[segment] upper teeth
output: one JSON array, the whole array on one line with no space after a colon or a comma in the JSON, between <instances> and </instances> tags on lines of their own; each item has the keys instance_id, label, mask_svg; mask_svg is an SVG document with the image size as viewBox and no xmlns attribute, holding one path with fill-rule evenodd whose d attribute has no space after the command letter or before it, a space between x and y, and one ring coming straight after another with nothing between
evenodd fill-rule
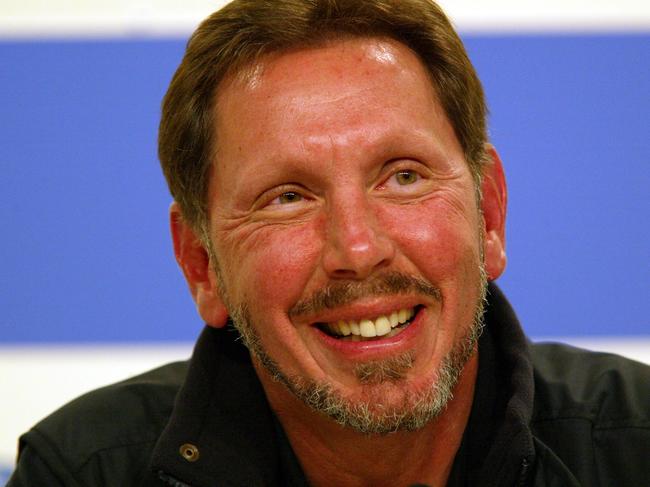
<instances>
[{"instance_id":1,"label":"upper teeth","mask_svg":"<svg viewBox=\"0 0 650 487\"><path fill-rule=\"evenodd\" d=\"M351 321L341 320L335 323L329 323L325 326L332 334L344 336L355 335L363 337L374 337L387 335L394 328L412 318L415 313L414 308L409 309L402 309L395 311L389 315L381 315L374 319L350 320Z\"/></svg>"}]
</instances>

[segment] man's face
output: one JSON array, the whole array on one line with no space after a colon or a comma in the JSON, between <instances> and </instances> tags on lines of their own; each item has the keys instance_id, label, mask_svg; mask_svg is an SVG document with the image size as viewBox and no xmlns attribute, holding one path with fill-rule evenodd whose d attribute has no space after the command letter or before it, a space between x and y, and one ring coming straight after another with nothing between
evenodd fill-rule
<instances>
[{"instance_id":1,"label":"man's face","mask_svg":"<svg viewBox=\"0 0 650 487\"><path fill-rule=\"evenodd\" d=\"M270 367L293 389L318 387L352 409L362 404L371 415L411 408L434 390L444 364L455 354L460 369L467 358L466 347L482 299L481 234L483 230L473 180L461 148L420 61L407 47L387 39L352 39L266 58L245 75L225 81L217 97L216 160L209 194L210 232L224 299L230 311L257 342L256 347ZM271 387L268 374L257 365L264 387Z\"/></svg>"}]
</instances>

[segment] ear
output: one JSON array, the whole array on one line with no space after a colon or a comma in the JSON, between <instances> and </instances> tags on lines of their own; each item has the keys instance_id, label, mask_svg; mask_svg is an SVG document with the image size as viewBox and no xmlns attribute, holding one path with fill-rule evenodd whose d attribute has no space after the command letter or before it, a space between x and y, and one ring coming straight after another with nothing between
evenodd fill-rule
<instances>
[{"instance_id":1,"label":"ear","mask_svg":"<svg viewBox=\"0 0 650 487\"><path fill-rule=\"evenodd\" d=\"M484 251L485 267L489 280L495 280L502 274L506 265L505 240L505 227L507 200L507 188L502 163L496 149L489 143L486 147L488 159L483 168L482 179L482 198L481 207L485 224L484 245Z\"/></svg>"},{"instance_id":2,"label":"ear","mask_svg":"<svg viewBox=\"0 0 650 487\"><path fill-rule=\"evenodd\" d=\"M199 313L207 325L217 328L221 328L226 325L228 317L227 309L222 299L216 274L211 264L209 254L200 239L191 226L187 224L182 215L179 205L174 201L170 208L170 225L176 259L185 277Z\"/></svg>"}]
</instances>

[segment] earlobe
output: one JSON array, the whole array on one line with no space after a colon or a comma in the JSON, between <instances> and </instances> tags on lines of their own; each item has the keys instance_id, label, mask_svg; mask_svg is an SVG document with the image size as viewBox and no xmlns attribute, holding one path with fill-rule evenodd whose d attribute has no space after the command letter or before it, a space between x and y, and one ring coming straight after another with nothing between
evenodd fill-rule
<instances>
[{"instance_id":1,"label":"earlobe","mask_svg":"<svg viewBox=\"0 0 650 487\"><path fill-rule=\"evenodd\" d=\"M507 190L502 163L496 149L489 143L486 148L488 159L483 169L481 210L482 209L485 227L484 242L484 257L485 267L489 280L496 280L503 272L506 265L505 240L505 228L507 201Z\"/></svg>"},{"instance_id":2,"label":"earlobe","mask_svg":"<svg viewBox=\"0 0 650 487\"><path fill-rule=\"evenodd\" d=\"M209 253L194 230L184 219L178 203L173 202L170 208L170 224L175 256L187 282L198 311L205 323L216 328L220 328L226 325L228 317L227 309L222 299L215 271L211 265Z\"/></svg>"}]
</instances>

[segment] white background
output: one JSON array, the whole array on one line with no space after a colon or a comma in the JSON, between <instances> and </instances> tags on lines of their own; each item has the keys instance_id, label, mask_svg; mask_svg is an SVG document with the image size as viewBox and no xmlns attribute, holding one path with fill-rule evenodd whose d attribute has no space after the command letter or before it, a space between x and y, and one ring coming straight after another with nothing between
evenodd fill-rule
<instances>
[{"instance_id":1,"label":"white background","mask_svg":"<svg viewBox=\"0 0 650 487\"><path fill-rule=\"evenodd\" d=\"M23 36L95 36L177 34L182 35L190 33L200 20L226 2L222 0L213 1L199 0L161 0L155 1L133 0L113 0L109 1L93 0L3 0L0 4L0 36L12 37ZM446 0L439 2L462 31L503 31L520 32L524 31L629 30L648 30L650 23L650 2L646 0L565 0L524 1L508 0Z\"/></svg>"}]
</instances>

